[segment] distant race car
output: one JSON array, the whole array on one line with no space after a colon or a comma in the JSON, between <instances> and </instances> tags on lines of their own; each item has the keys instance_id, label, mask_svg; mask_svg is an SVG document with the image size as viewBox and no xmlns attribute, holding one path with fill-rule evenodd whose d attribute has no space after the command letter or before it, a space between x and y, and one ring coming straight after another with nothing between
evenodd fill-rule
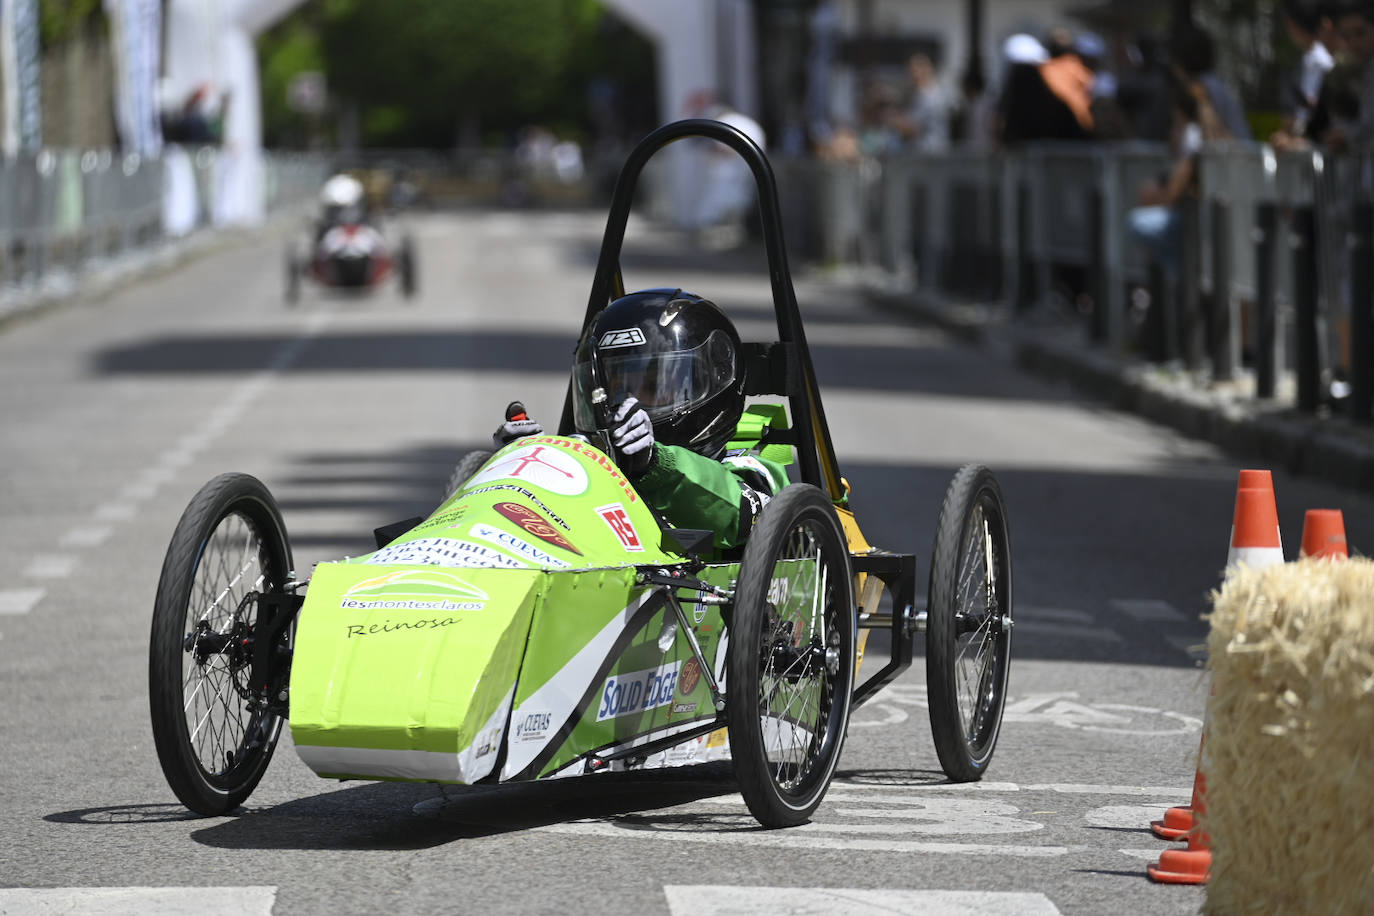
<instances>
[{"instance_id":1,"label":"distant race car","mask_svg":"<svg viewBox=\"0 0 1374 916\"><path fill-rule=\"evenodd\" d=\"M299 301L303 283L308 280L327 289L366 291L377 288L395 275L404 298L410 299L416 291L416 263L413 240L406 233L393 241L378 223L369 218L363 202L363 190L360 182L348 175L336 175L327 182L321 193L321 213L308 242L294 241L287 246L285 298L289 305Z\"/></svg>"},{"instance_id":2,"label":"distant race car","mask_svg":"<svg viewBox=\"0 0 1374 916\"><path fill-rule=\"evenodd\" d=\"M516 440L494 453L472 452L458 464L444 500L429 516L377 529L375 553L317 566L307 581L295 578L287 532L272 494L250 475L224 474L204 486L181 517L165 559L154 608L150 654L150 705L155 742L164 773L177 797L192 811L217 816L241 804L260 781L287 720L300 758L322 777L470 784L541 779L730 759L749 810L765 826L791 826L808 820L830 785L853 710L910 666L918 633L924 632L930 717L937 754L951 781L979 780L987 770L1000 729L1010 658L1012 583L1007 513L997 481L985 466L967 465L953 477L938 517L926 609L916 606L916 557L871 548L848 507L849 485L840 477L787 266L772 172L762 152L744 134L718 121L689 120L660 127L632 150L616 187L584 325L624 292L619 257L635 185L645 161L665 145L689 135L720 140L745 158L756 178L777 318L778 341L746 344L746 392L783 401L749 404L731 443L788 464L792 480L762 510L744 548L716 552L709 532L671 527L651 510L618 468L610 441L575 434L571 384L559 432ZM858 667L871 629L889 633L888 657L860 680Z\"/></svg>"}]
</instances>

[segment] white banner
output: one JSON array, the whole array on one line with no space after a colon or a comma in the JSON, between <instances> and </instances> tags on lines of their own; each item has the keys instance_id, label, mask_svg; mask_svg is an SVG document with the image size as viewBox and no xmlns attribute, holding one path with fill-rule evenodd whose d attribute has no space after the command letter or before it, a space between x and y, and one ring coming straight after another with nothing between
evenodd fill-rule
<instances>
[{"instance_id":1,"label":"white banner","mask_svg":"<svg viewBox=\"0 0 1374 916\"><path fill-rule=\"evenodd\" d=\"M125 151L147 156L158 156L162 148L161 124L157 101L157 83L161 66L161 0L104 0L104 8L110 24L112 50L116 75L115 109L120 138Z\"/></svg>"},{"instance_id":2,"label":"white banner","mask_svg":"<svg viewBox=\"0 0 1374 916\"><path fill-rule=\"evenodd\" d=\"M0 127L0 151L6 156L12 156L21 151L36 151L41 144L41 60L39 50L39 40L37 0L0 0L0 85L4 86L3 109L3 123Z\"/></svg>"}]
</instances>

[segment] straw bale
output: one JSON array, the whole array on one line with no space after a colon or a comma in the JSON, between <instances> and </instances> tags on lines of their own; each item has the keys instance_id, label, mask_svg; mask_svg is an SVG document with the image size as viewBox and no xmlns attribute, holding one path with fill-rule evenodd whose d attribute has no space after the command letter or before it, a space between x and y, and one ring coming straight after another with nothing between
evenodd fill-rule
<instances>
[{"instance_id":1,"label":"straw bale","mask_svg":"<svg viewBox=\"0 0 1374 916\"><path fill-rule=\"evenodd\" d=\"M1202 763L1207 788L1201 827L1211 836L1213 863L1204 912L1210 914L1374 914L1374 560L1354 558L1344 562L1316 559L1233 572L1213 599L1208 647L1212 679Z\"/></svg>"}]
</instances>

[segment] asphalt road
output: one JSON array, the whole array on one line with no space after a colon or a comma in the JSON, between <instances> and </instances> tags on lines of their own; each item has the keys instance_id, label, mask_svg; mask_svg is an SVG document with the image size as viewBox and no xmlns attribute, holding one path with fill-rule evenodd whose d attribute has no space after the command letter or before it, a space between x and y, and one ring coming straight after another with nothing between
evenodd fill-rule
<instances>
[{"instance_id":1,"label":"asphalt road","mask_svg":"<svg viewBox=\"0 0 1374 916\"><path fill-rule=\"evenodd\" d=\"M416 217L421 291L412 303L390 289L365 299L308 294L296 308L284 307L280 233L240 239L156 279L3 328L0 344L0 912L285 913L367 912L720 914L731 913L1193 913L1203 890L1150 884L1144 870L1167 846L1146 829L1164 807L1188 802L1208 684L1199 653L1208 598L1224 566L1238 468L1250 465L1159 427L1095 406L897 313L874 310L837 279L799 271L797 286L837 452L865 535L875 545L918 554L924 578L940 499L956 467L970 460L990 464L1004 487L1012 526L1017 622L1006 724L987 781L970 787L945 784L931 741L921 663L854 716L835 786L809 826L761 832L734 791L729 766L485 788L321 781L298 760L287 736L250 804L229 818L192 818L173 799L151 748L146 682L149 618L163 551L183 506L205 480L230 469L258 475L280 499L299 567L369 550L373 527L432 510L456 461L485 444L511 398L555 426L604 218L597 214L470 212ZM633 223L623 263L629 288L677 284L721 302L748 340L768 336L772 310L761 255L694 253L670 235ZM1276 472L1278 504L1291 558L1306 507L1342 507L1352 546L1374 544L1374 502Z\"/></svg>"}]
</instances>

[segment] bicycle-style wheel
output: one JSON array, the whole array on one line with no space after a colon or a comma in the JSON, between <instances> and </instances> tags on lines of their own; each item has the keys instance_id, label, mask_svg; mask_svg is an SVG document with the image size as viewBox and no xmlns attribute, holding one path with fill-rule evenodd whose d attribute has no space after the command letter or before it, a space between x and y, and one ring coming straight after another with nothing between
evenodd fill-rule
<instances>
[{"instance_id":1,"label":"bicycle-style wheel","mask_svg":"<svg viewBox=\"0 0 1374 916\"><path fill-rule=\"evenodd\" d=\"M930 720L938 757L947 776L958 783L981 779L995 751L1007 690L1012 622L1012 586L1010 547L1006 508L1000 488L991 471L981 465L967 465L958 471L947 489L938 519L932 559L927 610L926 657Z\"/></svg>"},{"instance_id":2,"label":"bicycle-style wheel","mask_svg":"<svg viewBox=\"0 0 1374 916\"><path fill-rule=\"evenodd\" d=\"M754 817L767 828L805 823L823 798L838 762L849 717L855 665L855 608L848 546L834 508L821 489L796 483L786 488L764 508L745 548L731 612L727 658L726 699L731 753L741 792Z\"/></svg>"},{"instance_id":3,"label":"bicycle-style wheel","mask_svg":"<svg viewBox=\"0 0 1374 916\"><path fill-rule=\"evenodd\" d=\"M291 553L279 511L267 488L252 476L226 473L206 484L191 501L177 525L165 557L155 601L150 647L149 684L152 729L162 770L177 797L194 812L217 816L240 806L256 786L267 768L284 720L267 708L267 698L259 685L249 683L260 609L257 596L280 591L292 572ZM289 653L292 627L279 634L280 648Z\"/></svg>"}]
</instances>

